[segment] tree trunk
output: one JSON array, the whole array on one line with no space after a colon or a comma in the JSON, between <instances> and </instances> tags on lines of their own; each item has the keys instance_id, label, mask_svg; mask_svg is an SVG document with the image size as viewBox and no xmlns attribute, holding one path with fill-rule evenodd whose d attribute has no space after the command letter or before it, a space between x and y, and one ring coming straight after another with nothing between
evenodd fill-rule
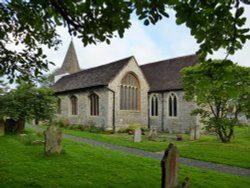
<instances>
[{"instance_id":1,"label":"tree trunk","mask_svg":"<svg viewBox=\"0 0 250 188\"><path fill-rule=\"evenodd\" d=\"M7 119L5 123L5 129L6 133L10 133L15 134L23 133L25 125L25 121L24 119L20 119L16 121L12 119Z\"/></svg>"},{"instance_id":2,"label":"tree trunk","mask_svg":"<svg viewBox=\"0 0 250 188\"><path fill-rule=\"evenodd\" d=\"M22 133L24 132L25 124L25 120L24 119L20 119L17 121L17 125L15 133L17 134Z\"/></svg>"},{"instance_id":3,"label":"tree trunk","mask_svg":"<svg viewBox=\"0 0 250 188\"><path fill-rule=\"evenodd\" d=\"M230 128L230 131L228 135L227 135L225 131L223 131L220 129L219 128L218 133L220 140L224 143L229 143L230 141L234 131L233 128Z\"/></svg>"}]
</instances>

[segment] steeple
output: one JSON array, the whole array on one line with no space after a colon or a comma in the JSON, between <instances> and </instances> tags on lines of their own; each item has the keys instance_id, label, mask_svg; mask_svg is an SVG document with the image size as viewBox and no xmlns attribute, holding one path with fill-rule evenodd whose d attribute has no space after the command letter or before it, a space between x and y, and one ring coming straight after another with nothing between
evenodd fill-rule
<instances>
[{"instance_id":1,"label":"steeple","mask_svg":"<svg viewBox=\"0 0 250 188\"><path fill-rule=\"evenodd\" d=\"M77 72L81 70L79 66L78 60L77 57L74 46L73 41L72 39L69 46L69 47L62 65L60 69L58 70L57 75L67 74L71 74Z\"/></svg>"}]
</instances>

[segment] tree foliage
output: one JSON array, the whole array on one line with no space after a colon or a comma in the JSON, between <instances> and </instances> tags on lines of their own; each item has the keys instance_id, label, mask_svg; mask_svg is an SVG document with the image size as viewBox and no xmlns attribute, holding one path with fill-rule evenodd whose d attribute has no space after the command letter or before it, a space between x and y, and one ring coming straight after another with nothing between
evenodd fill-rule
<instances>
[{"instance_id":1,"label":"tree foliage","mask_svg":"<svg viewBox=\"0 0 250 188\"><path fill-rule=\"evenodd\" d=\"M38 80L38 84L42 87L49 88L47 87L52 87L55 82L55 76L57 73L57 72L59 69L58 68L56 69L51 72L47 74L42 75L40 79Z\"/></svg>"},{"instance_id":2,"label":"tree foliage","mask_svg":"<svg viewBox=\"0 0 250 188\"><path fill-rule=\"evenodd\" d=\"M185 92L185 99L188 101L195 100L197 103L197 108L192 114L199 114L207 130L214 131L218 134L222 142L229 142L233 133L233 128L235 125L239 125L238 117L240 113L249 114L250 110L249 101L250 103L250 68L242 67L235 64L228 60L215 60L210 62L200 63L193 67L184 68L182 71L182 76Z\"/></svg>"},{"instance_id":3,"label":"tree foliage","mask_svg":"<svg viewBox=\"0 0 250 188\"><path fill-rule=\"evenodd\" d=\"M209 1L189 0L106 0L23 0L1 0L0 5L0 75L6 74L12 82L16 77L27 80L31 77L40 75L43 70L47 70L50 62L46 61L46 57L43 53L41 45L44 45L50 48L58 46L61 41L56 29L57 25L67 27L70 34L81 39L84 45L95 44L98 42L105 42L110 43L110 39L117 35L123 37L125 30L131 26L131 15L133 14L146 25L155 24L164 17L169 17L168 11L173 8L176 12L176 20L177 24L185 24L191 29L191 33L197 40L200 45L200 53L204 58L207 53L211 53L220 48L224 48L232 55L237 49L241 49L243 45L249 38L249 29L245 27L246 17L244 17L244 6L250 5L250 0L216 0ZM19 45L19 50L11 48L10 45Z\"/></svg>"},{"instance_id":4,"label":"tree foliage","mask_svg":"<svg viewBox=\"0 0 250 188\"><path fill-rule=\"evenodd\" d=\"M23 127L25 120L31 119L42 120L51 120L55 113L55 98L53 95L53 90L48 88L37 88L30 84L23 83L16 88L18 89L12 90L0 96L0 119L7 119L5 118L11 119L17 122L22 122L21 126ZM22 128L17 130L22 131Z\"/></svg>"}]
</instances>

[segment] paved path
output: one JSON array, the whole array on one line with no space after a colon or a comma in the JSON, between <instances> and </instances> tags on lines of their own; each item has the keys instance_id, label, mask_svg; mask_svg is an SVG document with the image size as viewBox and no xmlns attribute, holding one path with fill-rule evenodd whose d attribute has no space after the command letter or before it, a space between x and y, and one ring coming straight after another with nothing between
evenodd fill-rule
<instances>
[{"instance_id":1,"label":"paved path","mask_svg":"<svg viewBox=\"0 0 250 188\"><path fill-rule=\"evenodd\" d=\"M185 158L180 158L180 163L182 164L200 168L222 172L230 174L242 176L246 177L250 177L250 169L240 168L222 164L215 163L196 160ZM84 138L79 137L66 134L63 134L63 137L66 138L77 141L82 142L93 145L107 148L132 154L138 155L149 158L160 160L162 159L163 153L145 151L143 150L125 147L107 143L91 140ZM27 124L26 126L34 129L38 131L43 131L44 129L43 128Z\"/></svg>"}]
</instances>

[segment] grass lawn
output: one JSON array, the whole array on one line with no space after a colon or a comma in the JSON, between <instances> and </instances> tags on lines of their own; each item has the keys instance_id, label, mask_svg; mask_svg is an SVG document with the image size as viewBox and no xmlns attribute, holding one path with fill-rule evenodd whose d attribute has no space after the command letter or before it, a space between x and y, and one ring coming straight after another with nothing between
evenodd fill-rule
<instances>
[{"instance_id":1,"label":"grass lawn","mask_svg":"<svg viewBox=\"0 0 250 188\"><path fill-rule=\"evenodd\" d=\"M138 143L134 143L132 136L125 133L118 133L109 135L107 134L94 133L83 131L77 130L63 129L64 133L77 136L99 141L140 149L154 152L163 150L167 147L170 142L174 142L178 146L181 156L188 158L201 160L208 161L246 168L250 168L250 136L249 132L248 127L241 127L236 129L235 135L231 142L226 144L221 142L214 136L202 135L200 140L192 141L189 140L188 135L183 135L183 141L176 141L172 139L166 138L160 138L156 141L148 141L147 136L143 136L142 142ZM166 136L168 134L162 134Z\"/></svg>"},{"instance_id":2,"label":"grass lawn","mask_svg":"<svg viewBox=\"0 0 250 188\"><path fill-rule=\"evenodd\" d=\"M34 139L34 136L20 137L22 136L5 136L0 138L0 187L26 187L44 187L48 188L53 187L99 187L136 188L156 188L160 187L160 178L161 176L160 161L145 158L90 145L80 143L64 139L63 143L65 152L59 156L52 156L48 157L43 155L43 146L39 145L31 145L30 141ZM180 179L183 180L185 176L189 176L191 180L191 188L196 187L209 188L213 187L228 188L243 188L248 187L250 183L250 179L206 170L202 170L197 168L185 166L180 166Z\"/></svg>"}]
</instances>

